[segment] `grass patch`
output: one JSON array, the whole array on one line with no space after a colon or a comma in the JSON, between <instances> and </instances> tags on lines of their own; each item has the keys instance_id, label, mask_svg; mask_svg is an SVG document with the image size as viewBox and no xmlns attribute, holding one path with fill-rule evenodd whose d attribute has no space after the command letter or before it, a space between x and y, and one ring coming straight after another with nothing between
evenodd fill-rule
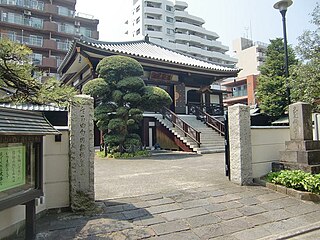
<instances>
[{"instance_id":1,"label":"grass patch","mask_svg":"<svg viewBox=\"0 0 320 240\"><path fill-rule=\"evenodd\" d=\"M147 157L151 155L149 150L140 150L132 153L122 153L122 154L119 152L112 153L108 153L107 157L110 158L111 158L120 159L118 158L125 159L141 157ZM100 158L105 158L105 154L103 150L102 152L99 151L95 154Z\"/></svg>"}]
</instances>

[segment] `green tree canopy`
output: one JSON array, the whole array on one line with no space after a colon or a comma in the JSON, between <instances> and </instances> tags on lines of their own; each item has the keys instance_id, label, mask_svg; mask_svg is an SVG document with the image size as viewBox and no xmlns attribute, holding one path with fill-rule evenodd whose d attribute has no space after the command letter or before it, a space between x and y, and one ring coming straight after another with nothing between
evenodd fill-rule
<instances>
[{"instance_id":1,"label":"green tree canopy","mask_svg":"<svg viewBox=\"0 0 320 240\"><path fill-rule=\"evenodd\" d=\"M296 101L301 101L310 103L313 107L313 111L320 112L320 6L318 2L316 6L311 15L312 17L311 21L315 26L315 30L307 30L298 38L299 42L298 46L296 47L296 51L301 60L301 62L296 66L292 68L291 81L292 94L292 98Z\"/></svg>"},{"instance_id":2,"label":"green tree canopy","mask_svg":"<svg viewBox=\"0 0 320 240\"><path fill-rule=\"evenodd\" d=\"M141 140L139 136L136 132L143 117L143 110L155 111L159 110L162 106L169 106L172 102L171 97L163 89L156 87L146 86L141 77L143 74L143 69L140 63L132 58L121 56L110 56L101 60L97 66L97 71L100 77L90 81L83 86L83 93L88 94L94 97L98 104L95 110L95 118L99 129L105 132L105 141L108 145L108 151L112 153L119 152L132 151L131 146L136 146L141 144Z\"/></svg>"},{"instance_id":3,"label":"green tree canopy","mask_svg":"<svg viewBox=\"0 0 320 240\"><path fill-rule=\"evenodd\" d=\"M285 76L284 53L284 46L282 38L276 38L278 39L271 40L266 53L266 60L264 64L259 69L261 73L258 78L257 97L259 101L259 105L260 109L270 116L274 117L278 117L282 115L285 111L288 104L288 100L286 91L288 78L287 80ZM291 46L288 46L288 59L289 67L298 64L293 50Z\"/></svg>"},{"instance_id":4,"label":"green tree canopy","mask_svg":"<svg viewBox=\"0 0 320 240\"><path fill-rule=\"evenodd\" d=\"M25 46L7 39L0 39L0 89L11 93L0 97L0 101L3 102L33 103L42 104L56 103L60 104L67 103L73 100L73 96L77 93L74 88L60 85L60 82L54 79L50 79L44 83L42 83L37 79L32 76L32 74L35 70L31 62L30 56L32 52L29 48Z\"/></svg>"}]
</instances>

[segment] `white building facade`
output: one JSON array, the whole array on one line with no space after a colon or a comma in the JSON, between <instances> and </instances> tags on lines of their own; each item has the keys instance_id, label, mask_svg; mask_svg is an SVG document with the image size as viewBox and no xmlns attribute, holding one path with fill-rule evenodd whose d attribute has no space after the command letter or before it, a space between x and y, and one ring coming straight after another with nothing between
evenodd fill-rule
<instances>
[{"instance_id":1,"label":"white building facade","mask_svg":"<svg viewBox=\"0 0 320 240\"><path fill-rule=\"evenodd\" d=\"M134 39L140 39L144 36L148 35L151 42L162 46L171 49L184 53L209 61L222 64L234 64L238 61L225 53L230 49L218 41L219 35L216 33L205 29L203 25L205 22L202 18L191 15L186 11L185 11L188 6L187 2L181 1L155 0L133 0L133 10L127 22L128 26L127 34Z\"/></svg>"}]
</instances>

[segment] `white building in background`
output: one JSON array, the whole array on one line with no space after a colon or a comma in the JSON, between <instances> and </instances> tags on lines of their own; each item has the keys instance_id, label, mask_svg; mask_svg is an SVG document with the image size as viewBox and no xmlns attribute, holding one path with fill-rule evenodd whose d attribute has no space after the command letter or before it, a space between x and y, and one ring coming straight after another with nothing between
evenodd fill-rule
<instances>
[{"instance_id":1,"label":"white building in background","mask_svg":"<svg viewBox=\"0 0 320 240\"><path fill-rule=\"evenodd\" d=\"M238 73L238 78L247 77L245 76L252 75L256 75L260 74L259 67L260 66L264 63L266 57L266 53L268 45L267 43L259 42L260 41L254 42L250 39L244 38L238 38L233 41L233 50L238 61L236 66L240 69L243 69Z\"/></svg>"},{"instance_id":2,"label":"white building in background","mask_svg":"<svg viewBox=\"0 0 320 240\"><path fill-rule=\"evenodd\" d=\"M126 33L133 38L140 39L144 36L148 35L151 42L162 46L171 49L184 53L209 61L222 64L234 64L238 61L225 53L230 49L218 41L219 35L216 33L205 29L202 25L206 22L202 18L191 15L186 11L185 11L188 5L185 1L152 0L133 0L133 9L129 18L126 22L128 25L128 29Z\"/></svg>"}]
</instances>

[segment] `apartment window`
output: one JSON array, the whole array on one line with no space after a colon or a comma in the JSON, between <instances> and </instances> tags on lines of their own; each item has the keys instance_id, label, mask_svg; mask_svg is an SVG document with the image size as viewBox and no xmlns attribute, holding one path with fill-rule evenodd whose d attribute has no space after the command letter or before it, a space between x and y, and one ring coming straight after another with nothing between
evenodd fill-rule
<instances>
[{"instance_id":1,"label":"apartment window","mask_svg":"<svg viewBox=\"0 0 320 240\"><path fill-rule=\"evenodd\" d=\"M80 27L79 32L81 33L79 34L87 37L91 37L92 35L92 31L89 29L84 27Z\"/></svg>"},{"instance_id":2,"label":"apartment window","mask_svg":"<svg viewBox=\"0 0 320 240\"><path fill-rule=\"evenodd\" d=\"M136 23L139 23L140 22L140 18L139 16L136 20Z\"/></svg>"},{"instance_id":3,"label":"apartment window","mask_svg":"<svg viewBox=\"0 0 320 240\"><path fill-rule=\"evenodd\" d=\"M43 20L38 18L32 17L30 18L31 22L31 26L35 28L43 28Z\"/></svg>"},{"instance_id":4,"label":"apartment window","mask_svg":"<svg viewBox=\"0 0 320 240\"><path fill-rule=\"evenodd\" d=\"M43 37L41 36L34 35L30 35L29 39L29 43L30 45L41 46L43 45Z\"/></svg>"},{"instance_id":5,"label":"apartment window","mask_svg":"<svg viewBox=\"0 0 320 240\"><path fill-rule=\"evenodd\" d=\"M136 12L139 12L140 10L140 5L136 7Z\"/></svg>"},{"instance_id":6,"label":"apartment window","mask_svg":"<svg viewBox=\"0 0 320 240\"><path fill-rule=\"evenodd\" d=\"M169 28L167 28L167 34L172 35L174 34L174 30Z\"/></svg>"},{"instance_id":7,"label":"apartment window","mask_svg":"<svg viewBox=\"0 0 320 240\"><path fill-rule=\"evenodd\" d=\"M42 54L34 53L31 54L31 59L34 65L42 65Z\"/></svg>"},{"instance_id":8,"label":"apartment window","mask_svg":"<svg viewBox=\"0 0 320 240\"><path fill-rule=\"evenodd\" d=\"M73 25L69 24L60 24L62 23L58 24L58 31L61 32L71 34L75 34L75 27Z\"/></svg>"},{"instance_id":9,"label":"apartment window","mask_svg":"<svg viewBox=\"0 0 320 240\"><path fill-rule=\"evenodd\" d=\"M166 17L166 22L173 23L174 21L175 20L171 17L166 16L168 17Z\"/></svg>"},{"instance_id":10,"label":"apartment window","mask_svg":"<svg viewBox=\"0 0 320 240\"><path fill-rule=\"evenodd\" d=\"M140 33L140 27L137 31L136 29L136 35L139 35Z\"/></svg>"},{"instance_id":11,"label":"apartment window","mask_svg":"<svg viewBox=\"0 0 320 240\"><path fill-rule=\"evenodd\" d=\"M172 12L173 12L173 7L168 5L166 5L166 10Z\"/></svg>"},{"instance_id":12,"label":"apartment window","mask_svg":"<svg viewBox=\"0 0 320 240\"><path fill-rule=\"evenodd\" d=\"M243 85L234 87L233 90L233 95L234 97L247 96L247 85L245 84Z\"/></svg>"}]
</instances>

